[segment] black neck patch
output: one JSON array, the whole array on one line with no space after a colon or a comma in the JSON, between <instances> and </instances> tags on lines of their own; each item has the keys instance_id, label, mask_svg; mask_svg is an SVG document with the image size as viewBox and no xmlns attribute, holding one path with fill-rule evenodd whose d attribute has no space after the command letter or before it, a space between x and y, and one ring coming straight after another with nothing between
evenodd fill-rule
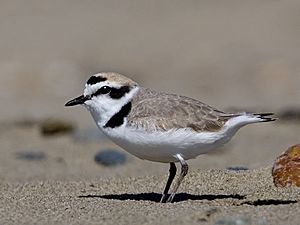
<instances>
[{"instance_id":1,"label":"black neck patch","mask_svg":"<svg viewBox=\"0 0 300 225\"><path fill-rule=\"evenodd\" d=\"M129 113L131 109L131 102L129 102L123 106L119 112L112 116L109 120L105 125L104 127L107 128L113 128L118 127L122 125L124 121L124 119Z\"/></svg>"},{"instance_id":2,"label":"black neck patch","mask_svg":"<svg viewBox=\"0 0 300 225\"><path fill-rule=\"evenodd\" d=\"M112 99L119 99L123 97L124 95L130 91L130 87L128 86L123 86L119 88L111 88L111 90L109 94Z\"/></svg>"},{"instance_id":3,"label":"black neck patch","mask_svg":"<svg viewBox=\"0 0 300 225\"><path fill-rule=\"evenodd\" d=\"M87 84L88 84L92 85L97 83L102 82L107 80L107 78L99 76L92 76L88 79Z\"/></svg>"}]
</instances>

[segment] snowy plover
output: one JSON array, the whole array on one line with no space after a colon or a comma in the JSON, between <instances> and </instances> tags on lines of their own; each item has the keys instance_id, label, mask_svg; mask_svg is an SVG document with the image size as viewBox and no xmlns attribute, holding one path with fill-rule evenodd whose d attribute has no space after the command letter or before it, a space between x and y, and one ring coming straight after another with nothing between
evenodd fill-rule
<instances>
[{"instance_id":1,"label":"snowy plover","mask_svg":"<svg viewBox=\"0 0 300 225\"><path fill-rule=\"evenodd\" d=\"M66 107L80 104L85 106L90 112L100 130L108 136L111 140L130 153L142 159L158 162L170 163L169 177L162 195L161 202L172 202L179 186L188 171L188 165L186 160L194 158L201 154L207 153L219 146L229 141L238 130L245 125L253 123L274 121L275 119L271 117L272 113L225 113L199 101L194 99L174 94L161 93L138 85L136 82L122 75L115 73L99 73L90 77L85 84L84 94L66 103ZM181 166L181 172L170 195L168 193L169 189L176 174L176 169L175 162L180 162Z\"/></svg>"}]
</instances>

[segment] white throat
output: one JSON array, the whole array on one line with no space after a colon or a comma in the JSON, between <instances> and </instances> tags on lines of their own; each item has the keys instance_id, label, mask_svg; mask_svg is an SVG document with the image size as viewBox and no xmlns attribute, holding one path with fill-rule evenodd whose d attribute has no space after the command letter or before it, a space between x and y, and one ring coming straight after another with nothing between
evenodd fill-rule
<instances>
[{"instance_id":1,"label":"white throat","mask_svg":"<svg viewBox=\"0 0 300 225\"><path fill-rule=\"evenodd\" d=\"M103 128L108 121L117 113L121 110L121 108L129 102L130 102L133 97L136 93L138 91L139 87L135 87L129 92L125 94L122 98L118 99L113 99L106 96L101 97L96 100L90 100L86 102L85 107L89 110L97 125L100 129L104 129Z\"/></svg>"}]
</instances>

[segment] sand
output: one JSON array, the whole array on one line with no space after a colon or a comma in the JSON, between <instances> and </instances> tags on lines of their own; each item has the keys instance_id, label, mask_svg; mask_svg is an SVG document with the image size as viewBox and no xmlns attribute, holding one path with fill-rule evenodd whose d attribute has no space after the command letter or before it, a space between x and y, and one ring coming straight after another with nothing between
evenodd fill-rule
<instances>
[{"instance_id":1,"label":"sand","mask_svg":"<svg viewBox=\"0 0 300 225\"><path fill-rule=\"evenodd\" d=\"M298 224L300 209L299 199L300 189L294 188L276 188L273 184L271 173L271 159L283 149L274 148L274 152L268 150L269 154L258 154L267 146L265 142L272 133L273 128L282 129L282 136L288 128L294 127L292 123L277 123L279 124L259 125L243 129L237 136L233 150L222 149L221 153L205 156L189 161L190 171L180 188L173 204L159 204L160 195L167 178L168 164L146 162L129 155L126 165L107 167L96 164L93 158L96 152L103 149L110 148L123 152L108 140L104 138L97 141L77 142L72 134L45 137L40 134L39 125L23 126L12 124L6 124L6 129L1 131L0 167L1 171L0 184L1 197L0 224L177 224ZM18 156L23 152L44 153L44 158L33 160L23 159ZM263 137L256 142L261 148L247 146L245 140L250 135ZM250 168L245 171L227 171L226 167L238 165ZM245 145L243 149L236 149L240 141ZM248 158L248 150L252 148L252 158ZM297 139L298 130L293 138Z\"/></svg>"},{"instance_id":2,"label":"sand","mask_svg":"<svg viewBox=\"0 0 300 225\"><path fill-rule=\"evenodd\" d=\"M37 181L20 183L16 182L5 182L0 184L1 196L1 224L200 224L299 224L298 217L300 212L299 195L299 189L278 189L273 186L269 168L253 170L245 172L228 172L220 170L212 170L194 171L190 173L172 204L159 204L160 190L166 177L150 176L136 178L132 177L125 179L100 179L85 181Z\"/></svg>"}]
</instances>

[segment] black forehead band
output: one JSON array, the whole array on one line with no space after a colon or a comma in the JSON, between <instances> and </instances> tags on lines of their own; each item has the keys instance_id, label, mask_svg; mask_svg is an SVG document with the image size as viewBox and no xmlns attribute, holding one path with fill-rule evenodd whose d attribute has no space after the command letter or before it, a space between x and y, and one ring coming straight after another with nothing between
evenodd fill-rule
<instances>
[{"instance_id":1,"label":"black forehead band","mask_svg":"<svg viewBox=\"0 0 300 225\"><path fill-rule=\"evenodd\" d=\"M97 83L102 82L107 80L107 78L99 76L92 76L88 79L87 84L92 85Z\"/></svg>"}]
</instances>

